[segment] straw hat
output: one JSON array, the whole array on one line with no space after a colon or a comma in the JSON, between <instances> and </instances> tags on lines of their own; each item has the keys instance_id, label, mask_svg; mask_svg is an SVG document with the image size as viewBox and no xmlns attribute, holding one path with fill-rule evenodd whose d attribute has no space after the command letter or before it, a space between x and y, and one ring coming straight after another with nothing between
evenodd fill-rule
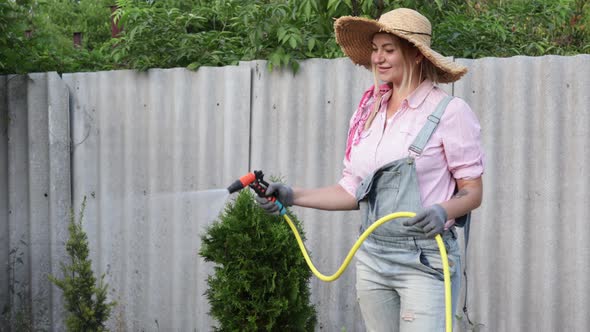
<instances>
[{"instance_id":1,"label":"straw hat","mask_svg":"<svg viewBox=\"0 0 590 332\"><path fill-rule=\"evenodd\" d=\"M337 19L334 24L336 40L346 55L356 64L371 68L372 38L375 33L386 32L408 41L417 47L420 51L437 69L440 83L448 83L456 81L467 72L467 68L448 59L430 48L432 33L431 24L428 19L416 11L405 8L398 8L382 15L378 21L360 17L344 16Z\"/></svg>"}]
</instances>

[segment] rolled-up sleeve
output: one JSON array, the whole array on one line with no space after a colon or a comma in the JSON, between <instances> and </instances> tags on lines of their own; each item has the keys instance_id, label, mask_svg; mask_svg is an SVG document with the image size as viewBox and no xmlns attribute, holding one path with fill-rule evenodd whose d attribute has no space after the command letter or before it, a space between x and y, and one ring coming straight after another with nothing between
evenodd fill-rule
<instances>
[{"instance_id":1,"label":"rolled-up sleeve","mask_svg":"<svg viewBox=\"0 0 590 332\"><path fill-rule=\"evenodd\" d=\"M351 169L351 164L349 160L345 157L343 162L344 166L342 173L342 177L338 183L344 190L348 192L351 196L356 197L356 191L362 179L354 175Z\"/></svg>"},{"instance_id":2,"label":"rolled-up sleeve","mask_svg":"<svg viewBox=\"0 0 590 332\"><path fill-rule=\"evenodd\" d=\"M448 107L445 113L438 129L442 131L441 134L445 155L449 170L455 179L474 179L482 176L484 169L484 154L481 142L481 127L477 117L466 102L459 98L454 98Z\"/></svg>"}]
</instances>

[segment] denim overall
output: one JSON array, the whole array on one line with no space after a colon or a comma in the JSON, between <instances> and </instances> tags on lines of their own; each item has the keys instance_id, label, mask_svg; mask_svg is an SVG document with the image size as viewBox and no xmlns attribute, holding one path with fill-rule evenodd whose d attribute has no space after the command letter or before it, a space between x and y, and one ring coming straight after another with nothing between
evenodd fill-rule
<instances>
[{"instance_id":1,"label":"denim overall","mask_svg":"<svg viewBox=\"0 0 590 332\"><path fill-rule=\"evenodd\" d=\"M381 225L366 239L357 254L357 294L367 331L444 331L445 322L444 287L442 265L438 246L435 240L426 238L424 232L415 226L408 227L403 225L404 218L398 218ZM421 201L415 165L415 157L420 155L435 129L452 97L448 96L440 102L410 147L408 157L396 160L381 167L362 181L356 193L362 217L361 233L382 217L399 211L418 212L423 208ZM460 284L460 256L459 249L454 231L448 230L442 235L448 254L452 282L453 312L456 305Z\"/></svg>"}]
</instances>

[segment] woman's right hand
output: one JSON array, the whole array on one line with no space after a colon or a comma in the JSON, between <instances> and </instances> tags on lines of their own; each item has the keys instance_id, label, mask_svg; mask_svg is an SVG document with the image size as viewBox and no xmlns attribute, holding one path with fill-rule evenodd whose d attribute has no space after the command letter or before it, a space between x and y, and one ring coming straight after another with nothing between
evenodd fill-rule
<instances>
[{"instance_id":1,"label":"woman's right hand","mask_svg":"<svg viewBox=\"0 0 590 332\"><path fill-rule=\"evenodd\" d=\"M278 200L283 206L288 207L293 205L293 189L285 184L279 183L270 183L266 191L266 197L275 196ZM278 205L271 201L267 198L263 197L255 196L255 198L260 207L270 214L279 214L279 209Z\"/></svg>"}]
</instances>

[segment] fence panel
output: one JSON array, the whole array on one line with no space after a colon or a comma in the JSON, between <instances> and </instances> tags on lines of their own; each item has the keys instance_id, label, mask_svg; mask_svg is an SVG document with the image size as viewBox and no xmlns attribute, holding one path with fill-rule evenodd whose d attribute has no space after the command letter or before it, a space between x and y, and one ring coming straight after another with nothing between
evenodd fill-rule
<instances>
[{"instance_id":1,"label":"fence panel","mask_svg":"<svg viewBox=\"0 0 590 332\"><path fill-rule=\"evenodd\" d=\"M119 304L114 312L111 328L115 330L142 331L209 331L212 321L207 314L209 307L205 297L206 277L213 269L199 257L200 237L208 223L214 219L228 196L217 188L225 188L235 176L247 172L250 110L250 72L248 68L225 67L221 68L201 68L196 73L184 69L152 70L145 73L126 71L68 74L63 77L72 92L73 188L74 207L80 207L83 196L88 199L85 218L95 270L100 274L105 273L111 294Z\"/></svg>"},{"instance_id":2,"label":"fence panel","mask_svg":"<svg viewBox=\"0 0 590 332\"><path fill-rule=\"evenodd\" d=\"M487 331L590 331L590 319L587 312L590 307L589 293L590 225L587 220L590 210L589 200L590 116L588 112L590 105L590 54L570 57L551 56L537 57L490 58L459 61L470 68L470 74L454 85L455 94L467 100L479 117L482 127L482 136L486 152L486 170L484 176L484 199L481 207L475 213L468 255L469 286L468 293L472 319L485 325Z\"/></svg>"},{"instance_id":3,"label":"fence panel","mask_svg":"<svg viewBox=\"0 0 590 332\"><path fill-rule=\"evenodd\" d=\"M254 61L221 68L201 68L196 72L180 69L63 74L47 73L0 77L0 260L8 269L0 269L0 306L16 310L30 304L30 316L39 330L63 330L62 294L46 280L47 273L59 274L59 262L63 260L70 205L79 210L83 197L87 198L84 226L89 238L93 266L98 275L105 273L111 299L119 303L108 326L115 331L209 331L214 323L208 315L205 279L213 268L199 257L200 236L227 199L222 190L239 175L257 168L297 186L312 187L336 183L340 176L348 123L362 92L373 83L369 72L343 59L328 60L315 59L303 61L298 75L286 70L267 71L265 61ZM468 254L468 292L470 318L488 331L590 331L589 294L590 225L587 221L590 182L586 176L589 160L590 55L567 56L457 59L471 69L465 79L443 88L467 101L480 118L486 161L483 205L475 211ZM328 275L335 271L356 239L358 229L357 212L328 212L294 208L306 228L308 247L318 268ZM312 278L312 299L318 311L319 331L364 331L354 291L354 263L339 280L328 284Z\"/></svg>"},{"instance_id":4,"label":"fence panel","mask_svg":"<svg viewBox=\"0 0 590 332\"><path fill-rule=\"evenodd\" d=\"M0 224L1 268L0 276L0 325L13 325L20 323L33 329L48 330L53 326L59 326L62 320L60 306L62 302L60 292L56 292L46 275L59 273L59 259L64 256L65 250L63 244L67 235L67 220L70 203L70 144L68 90L56 72L23 75L0 76L0 139L0 214L2 218ZM28 321L35 322L30 327Z\"/></svg>"}]
</instances>

